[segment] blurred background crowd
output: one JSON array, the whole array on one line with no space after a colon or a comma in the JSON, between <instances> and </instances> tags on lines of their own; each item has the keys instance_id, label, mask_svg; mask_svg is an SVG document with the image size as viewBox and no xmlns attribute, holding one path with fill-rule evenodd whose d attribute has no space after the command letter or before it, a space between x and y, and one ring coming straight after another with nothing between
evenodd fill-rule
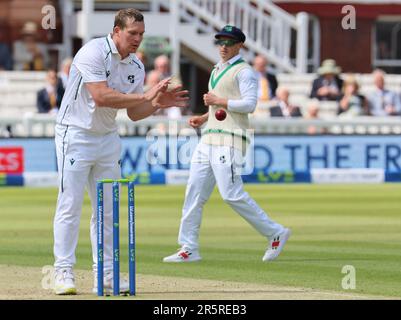
<instances>
[{"instance_id":1,"label":"blurred background crowd","mask_svg":"<svg viewBox=\"0 0 401 320\"><path fill-rule=\"evenodd\" d=\"M367 27L358 23L356 30L347 31L349 35L356 41L355 52L351 51L347 42L352 41L344 37L345 33L331 41L337 43L337 50L328 50L324 33L327 28L327 16L322 16L320 23L320 50L319 59L308 65L306 72L289 73L269 59L268 55L258 52L246 55L246 59L253 67L259 84L258 93L258 104L252 118L260 121L276 118L287 118L312 120L317 119L357 119L363 117L394 117L401 116L401 82L399 74L401 70L401 18L373 19L374 23L371 27L376 37L370 45L372 53L363 51L366 46L362 41L372 40L356 32ZM0 119L3 124L16 115L20 117L25 113L56 114L61 103L73 57L85 39L77 37L71 39L70 52L63 51L64 40L63 19L64 1L36 1L16 0L1 0L0 7L2 14L0 18L0 102ZM199 68L200 61L192 61L193 54L181 54L179 74L174 72L171 62L174 51L167 38L147 37L145 33L145 41L137 53L138 58L142 60L147 70L145 90L164 78L173 76L174 80L192 91L190 109L172 108L154 115L173 120L179 120L188 115L206 112L206 107L202 104L201 97L207 90L208 74L216 61L208 62L204 68ZM91 1L94 11L116 10L122 7L132 6L145 11L156 1ZM56 29L42 30L40 9L47 4L54 5L58 13ZM307 1L302 8L309 10L310 22L309 29L317 27L312 24L329 1ZM248 4L264 2L288 10L289 15L297 11L301 1L249 1ZM401 5L393 1L376 1L373 11L379 7L390 14L395 8L401 15ZM12 17L6 13L23 6L28 7L18 22L11 22ZM74 13L84 9L85 2L68 0ZM361 65L359 56L373 55L370 65ZM13 136L11 124L0 132L2 136ZM308 133L326 133L311 126L309 126ZM361 6L362 13L366 19L369 12L369 7ZM340 24L342 15L339 11L336 16L330 17ZM189 1L207 5L217 1ZM205 33L212 39L214 30L210 29ZM363 40L354 39L357 34ZM355 64L350 67L350 58ZM217 60L218 53L216 48L215 56ZM392 37L387 36L389 29ZM348 53L347 59L341 58ZM344 61L345 67L338 61ZM27 72L36 75L30 77ZM161 5L158 10L163 11Z\"/></svg>"}]
</instances>

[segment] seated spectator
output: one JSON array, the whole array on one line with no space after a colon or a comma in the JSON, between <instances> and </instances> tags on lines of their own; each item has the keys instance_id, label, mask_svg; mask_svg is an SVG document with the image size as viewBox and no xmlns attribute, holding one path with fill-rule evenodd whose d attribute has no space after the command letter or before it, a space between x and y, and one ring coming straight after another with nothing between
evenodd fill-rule
<instances>
[{"instance_id":1,"label":"seated spectator","mask_svg":"<svg viewBox=\"0 0 401 320\"><path fill-rule=\"evenodd\" d=\"M61 64L61 68L58 74L58 78L60 79L60 83L65 91L67 85L68 79L69 74L71 66L73 60L71 58L67 58L63 60Z\"/></svg>"},{"instance_id":2,"label":"seated spectator","mask_svg":"<svg viewBox=\"0 0 401 320\"><path fill-rule=\"evenodd\" d=\"M253 61L253 67L255 71L258 81L258 100L261 102L266 102L272 99L276 96L276 90L278 86L277 80L274 74L267 72L268 61L265 57L261 55L257 55Z\"/></svg>"},{"instance_id":3,"label":"seated spectator","mask_svg":"<svg viewBox=\"0 0 401 320\"><path fill-rule=\"evenodd\" d=\"M12 57L11 55L9 46L6 43L0 42L0 70L12 70L13 66ZM0 27L0 41L2 40L2 30Z\"/></svg>"},{"instance_id":4,"label":"seated spectator","mask_svg":"<svg viewBox=\"0 0 401 320\"><path fill-rule=\"evenodd\" d=\"M314 99L310 101L307 106L307 111L304 118L310 120L319 119L319 109L320 111L319 101L315 99Z\"/></svg>"},{"instance_id":5,"label":"seated spectator","mask_svg":"<svg viewBox=\"0 0 401 320\"><path fill-rule=\"evenodd\" d=\"M318 69L319 77L314 80L310 96L312 98L316 98L320 100L326 100L335 101L339 99L341 95L342 83L343 82L339 77L340 71L341 73L341 68L337 66L335 60L328 59L323 61L322 65Z\"/></svg>"},{"instance_id":6,"label":"seated spectator","mask_svg":"<svg viewBox=\"0 0 401 320\"><path fill-rule=\"evenodd\" d=\"M154 69L148 73L146 77L146 81L145 90L154 86L160 81L168 77L172 77L171 85L174 86L181 83L181 81L175 77L172 76L170 69L170 62L169 58L165 55L159 55L154 61ZM177 107L173 107L166 109L161 109L154 115L166 115L170 119L179 119L182 117L181 108Z\"/></svg>"},{"instance_id":7,"label":"seated spectator","mask_svg":"<svg viewBox=\"0 0 401 320\"><path fill-rule=\"evenodd\" d=\"M48 70L46 77L46 87L37 92L37 107L39 113L57 113L58 110L61 104L62 99L64 92L64 90L60 83L55 70Z\"/></svg>"},{"instance_id":8,"label":"seated spectator","mask_svg":"<svg viewBox=\"0 0 401 320\"><path fill-rule=\"evenodd\" d=\"M319 120L320 118L319 114L320 108L319 101L316 99L314 99L308 104L306 113L304 117L304 119L309 120ZM309 125L307 128L307 133L312 135L313 134L322 134L327 133L327 129L316 125Z\"/></svg>"},{"instance_id":9,"label":"seated spectator","mask_svg":"<svg viewBox=\"0 0 401 320\"><path fill-rule=\"evenodd\" d=\"M302 114L300 108L289 103L289 98L290 94L288 89L285 87L279 87L276 91L276 96L275 103L276 104L271 107L270 108L270 116L273 117L302 117Z\"/></svg>"},{"instance_id":10,"label":"seated spectator","mask_svg":"<svg viewBox=\"0 0 401 320\"><path fill-rule=\"evenodd\" d=\"M371 115L376 116L392 116L401 114L401 106L400 97L395 92L385 89L385 82L384 75L385 77L385 72L379 69L378 69L373 72L374 83L376 88L372 93L368 95L369 109Z\"/></svg>"},{"instance_id":11,"label":"seated spectator","mask_svg":"<svg viewBox=\"0 0 401 320\"><path fill-rule=\"evenodd\" d=\"M344 94L339 102L338 114L342 117L352 117L366 115L368 114L368 106L366 98L363 95L359 94L359 85L354 76L348 76L344 82L343 90Z\"/></svg>"},{"instance_id":12,"label":"seated spectator","mask_svg":"<svg viewBox=\"0 0 401 320\"><path fill-rule=\"evenodd\" d=\"M49 59L46 48L46 45L42 43L38 43L37 36L38 30L36 23L32 22L26 22L21 32L22 39L15 42L14 45L13 55L14 61L14 69L17 70L40 71L46 70Z\"/></svg>"},{"instance_id":13,"label":"seated spectator","mask_svg":"<svg viewBox=\"0 0 401 320\"><path fill-rule=\"evenodd\" d=\"M156 57L154 61L154 69L148 73L146 82L146 86L150 88L157 84L160 81L171 76L170 67L170 62L169 58L165 55L159 55L161 56Z\"/></svg>"}]
</instances>

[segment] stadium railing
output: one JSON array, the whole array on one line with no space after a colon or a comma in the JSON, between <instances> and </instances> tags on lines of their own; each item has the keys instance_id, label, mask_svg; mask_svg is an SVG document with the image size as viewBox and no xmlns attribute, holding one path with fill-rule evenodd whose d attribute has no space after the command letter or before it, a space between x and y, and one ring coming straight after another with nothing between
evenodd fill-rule
<instances>
[{"instance_id":1,"label":"stadium railing","mask_svg":"<svg viewBox=\"0 0 401 320\"><path fill-rule=\"evenodd\" d=\"M0 137L6 137L11 135L17 137L50 137L54 135L55 116L46 114L36 114L36 94L38 90L44 87L46 72L0 71ZM361 117L349 119L336 117L338 103L319 102L319 120L293 119L274 119L264 115L252 115L250 120L256 134L309 134L314 133L337 134L401 134L401 117L378 118L374 117ZM124 112L120 112L117 119L120 135L145 135L152 128L172 132L190 128L187 123L188 118L184 118L177 122L171 122L167 119L162 117L153 117L134 123L127 118ZM288 87L291 93L290 102L300 106L305 115L311 101L308 96L311 84L315 75L311 74L277 74L280 85ZM371 74L358 74L357 77L361 85L362 93L366 94L373 89L373 80ZM386 75L386 87L399 93L401 86L401 75Z\"/></svg>"},{"instance_id":2,"label":"stadium railing","mask_svg":"<svg viewBox=\"0 0 401 320\"><path fill-rule=\"evenodd\" d=\"M317 120L274 118L260 118L254 116L250 118L250 124L256 134L334 134L343 135L352 134L356 135L393 134L401 134L401 117L360 117L349 119L340 119L336 118L332 119ZM53 137L56 115L28 113L17 117L0 117L0 137ZM155 116L135 122L132 121L122 113L117 116L118 130L121 136L146 135L151 131L165 133L185 135L195 134L197 132L191 129L188 123L189 115L179 120L171 120L165 117L159 116Z\"/></svg>"}]
</instances>

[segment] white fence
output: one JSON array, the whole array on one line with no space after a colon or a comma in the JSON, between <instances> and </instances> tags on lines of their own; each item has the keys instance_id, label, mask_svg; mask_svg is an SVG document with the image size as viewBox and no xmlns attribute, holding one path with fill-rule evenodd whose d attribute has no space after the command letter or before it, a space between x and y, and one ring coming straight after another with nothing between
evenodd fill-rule
<instances>
[{"instance_id":1,"label":"white fence","mask_svg":"<svg viewBox=\"0 0 401 320\"><path fill-rule=\"evenodd\" d=\"M305 119L265 118L254 116L250 118L250 122L255 134L359 134L363 135L376 134L401 134L401 117L396 117L379 118L375 117L361 117L350 119L306 120ZM4 117L0 118L0 137L50 137L54 136L55 116L44 114L27 114L20 117ZM185 135L198 134L188 124L189 116L177 121L170 120L165 117L151 117L140 121L134 122L130 120L125 116L121 114L117 118L118 128L120 135L124 136L141 135L146 135L151 129L153 133L165 133Z\"/></svg>"}]
</instances>

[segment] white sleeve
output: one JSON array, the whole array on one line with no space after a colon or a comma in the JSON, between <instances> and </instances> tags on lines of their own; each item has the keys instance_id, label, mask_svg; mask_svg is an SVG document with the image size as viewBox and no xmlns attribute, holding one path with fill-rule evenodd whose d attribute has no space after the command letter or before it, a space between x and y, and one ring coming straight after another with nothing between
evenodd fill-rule
<instances>
[{"instance_id":1,"label":"white sleeve","mask_svg":"<svg viewBox=\"0 0 401 320\"><path fill-rule=\"evenodd\" d=\"M84 83L89 82L98 82L107 80L106 71L105 60L102 54L102 50L92 43L88 43L87 46L84 46L74 59L73 63L81 74Z\"/></svg>"},{"instance_id":2,"label":"white sleeve","mask_svg":"<svg viewBox=\"0 0 401 320\"><path fill-rule=\"evenodd\" d=\"M229 111L241 113L251 113L255 110L257 102L257 91L258 87L257 84L257 80L254 72L250 68L245 68L238 73L236 77L238 82L241 96L241 99L235 100L230 99L227 103L227 107Z\"/></svg>"}]
</instances>

